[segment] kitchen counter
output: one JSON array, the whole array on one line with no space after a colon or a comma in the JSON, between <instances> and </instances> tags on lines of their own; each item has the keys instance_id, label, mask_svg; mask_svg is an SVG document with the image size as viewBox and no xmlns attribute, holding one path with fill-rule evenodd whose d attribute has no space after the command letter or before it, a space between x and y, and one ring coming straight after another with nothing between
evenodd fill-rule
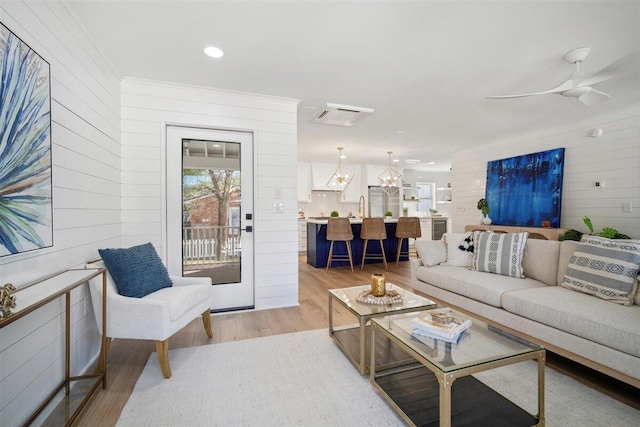
<instances>
[{"instance_id":1,"label":"kitchen counter","mask_svg":"<svg viewBox=\"0 0 640 427\"><path fill-rule=\"evenodd\" d=\"M324 218L308 218L306 219L307 223L318 224L322 224L326 225L328 222L328 217ZM362 224L362 219L358 218L349 218L350 223L353 224ZM397 224L398 220L397 218L392 218L390 219L384 219L385 224L386 223L392 223ZM395 229L394 232L395 234Z\"/></svg>"},{"instance_id":2,"label":"kitchen counter","mask_svg":"<svg viewBox=\"0 0 640 427\"><path fill-rule=\"evenodd\" d=\"M326 234L328 219L319 219L307 218L307 263L317 268L324 268L327 264L328 255L331 242L326 239ZM388 263L395 263L398 240L395 236L398 219L393 219L385 220L385 226L387 235L387 239L383 240L383 248ZM360 237L360 232L362 225L362 220L358 218L350 219L354 237L351 242L353 266L360 266L362 260L363 246L364 242ZM381 255L380 244L376 241L370 241L367 248L368 255ZM346 246L343 241L334 243L334 254L347 255ZM348 261L334 261L332 264L333 267L350 265ZM408 253L408 239L404 239L402 243L402 251ZM367 259L364 264L378 263L382 263L382 260L372 259ZM406 261L410 258L406 255L402 255L399 260Z\"/></svg>"}]
</instances>

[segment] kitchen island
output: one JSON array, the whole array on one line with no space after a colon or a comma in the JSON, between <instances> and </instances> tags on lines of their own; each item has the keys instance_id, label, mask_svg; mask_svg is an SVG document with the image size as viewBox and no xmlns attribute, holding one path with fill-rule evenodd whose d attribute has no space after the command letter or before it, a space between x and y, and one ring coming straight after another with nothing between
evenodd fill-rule
<instances>
[{"instance_id":1,"label":"kitchen island","mask_svg":"<svg viewBox=\"0 0 640 427\"><path fill-rule=\"evenodd\" d=\"M326 267L331 242L326 239L326 235L328 219L310 219L307 219L307 263L317 268L322 268ZM396 258L397 244L397 239L395 236L398 219L385 219L385 223L387 239L383 241L383 246L386 258L388 263L394 263ZM358 266L362 263L363 241L360 237L360 232L362 224L362 219L350 219L354 237L351 243L353 262L354 266ZM376 241L369 241L367 249L368 255L381 255L380 244ZM343 242L336 242L334 245L334 254L347 255L346 247ZM409 244L408 239L404 239L402 243L402 251L406 255L401 255L400 260L406 262L409 258L407 254ZM348 266L350 262L346 261L334 261L331 266ZM383 263L382 259L367 259L364 264L375 263Z\"/></svg>"}]
</instances>

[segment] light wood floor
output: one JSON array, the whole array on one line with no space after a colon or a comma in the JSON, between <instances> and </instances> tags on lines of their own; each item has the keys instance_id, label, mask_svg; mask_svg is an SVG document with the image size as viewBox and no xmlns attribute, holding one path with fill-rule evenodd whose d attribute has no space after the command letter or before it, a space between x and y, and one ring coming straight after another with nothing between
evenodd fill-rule
<instances>
[{"instance_id":1,"label":"light wood floor","mask_svg":"<svg viewBox=\"0 0 640 427\"><path fill-rule=\"evenodd\" d=\"M381 264L367 265L362 272L358 267L353 274L348 267L331 268L327 273L324 269L316 269L307 264L302 256L299 263L299 306L286 308L251 312L238 312L212 316L213 339L208 340L200 318L193 321L170 339L170 349L202 345L323 328L328 328L328 301L327 290L370 283L370 274L375 273L385 273L388 282L401 286L410 283L410 268L408 262L401 262L397 268L394 263L389 263L389 271L385 271ZM106 390L99 389L78 419L76 425L83 426L114 426L132 391L151 353L156 351L153 342L133 340L113 340L108 357L108 386ZM339 308L334 315L334 323L339 324L350 324L355 319ZM572 374L574 367L565 365L560 361L557 368L583 379L589 376L579 370L577 374ZM638 399L637 395L630 397L624 393L616 397L617 385L612 385L609 393L628 404L630 399ZM554 362L550 356L548 364L553 367ZM601 389L603 385L598 383L597 387Z\"/></svg>"}]
</instances>

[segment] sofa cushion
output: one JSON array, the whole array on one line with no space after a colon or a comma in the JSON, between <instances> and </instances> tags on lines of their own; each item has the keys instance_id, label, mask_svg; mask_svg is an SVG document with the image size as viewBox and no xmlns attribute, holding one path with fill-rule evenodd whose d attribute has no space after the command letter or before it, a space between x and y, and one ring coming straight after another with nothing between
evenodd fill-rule
<instances>
[{"instance_id":1,"label":"sofa cushion","mask_svg":"<svg viewBox=\"0 0 640 427\"><path fill-rule=\"evenodd\" d=\"M422 264L429 267L437 265L447 261L447 249L444 240L429 240L427 241L417 241L414 243L414 247L418 256L422 262Z\"/></svg>"},{"instance_id":2,"label":"sofa cushion","mask_svg":"<svg viewBox=\"0 0 640 427\"><path fill-rule=\"evenodd\" d=\"M527 289L504 293L502 297L502 305L507 311L598 343L639 357L640 353L640 306L627 307L609 303L604 300L557 286L550 286L538 289Z\"/></svg>"},{"instance_id":3,"label":"sofa cushion","mask_svg":"<svg viewBox=\"0 0 640 427\"><path fill-rule=\"evenodd\" d=\"M627 239L609 239L596 236L583 236L579 244L569 262L562 284L566 288L593 295L605 300L625 305L631 305L635 296L637 275L640 269L640 241Z\"/></svg>"},{"instance_id":4,"label":"sofa cushion","mask_svg":"<svg viewBox=\"0 0 640 427\"><path fill-rule=\"evenodd\" d=\"M152 244L147 243L129 248L105 249L99 249L99 253L114 281L120 295L139 298L163 288L173 286L166 269Z\"/></svg>"},{"instance_id":5,"label":"sofa cushion","mask_svg":"<svg viewBox=\"0 0 640 427\"><path fill-rule=\"evenodd\" d=\"M442 240L445 242L447 249L447 259L445 264L452 266L470 267L472 261L473 253L459 248L465 244L465 239L468 239L472 233L445 233Z\"/></svg>"},{"instance_id":6,"label":"sofa cushion","mask_svg":"<svg viewBox=\"0 0 640 427\"><path fill-rule=\"evenodd\" d=\"M437 287L453 292L496 307L501 307L501 297L503 293L515 290L542 287L547 285L535 280L527 278L521 279L511 277L479 272L460 267L441 265L431 267L417 267L416 274L418 279Z\"/></svg>"},{"instance_id":7,"label":"sofa cushion","mask_svg":"<svg viewBox=\"0 0 640 427\"><path fill-rule=\"evenodd\" d=\"M552 286L557 285L557 274L558 264L561 242L528 238L525 247L522 263L523 271L525 276L539 281Z\"/></svg>"},{"instance_id":8,"label":"sofa cushion","mask_svg":"<svg viewBox=\"0 0 640 427\"><path fill-rule=\"evenodd\" d=\"M527 239L528 232L511 233L478 232L477 230L474 234L474 252L473 256L472 269L481 272L486 272L519 278L524 278L522 263L524 249Z\"/></svg>"}]
</instances>

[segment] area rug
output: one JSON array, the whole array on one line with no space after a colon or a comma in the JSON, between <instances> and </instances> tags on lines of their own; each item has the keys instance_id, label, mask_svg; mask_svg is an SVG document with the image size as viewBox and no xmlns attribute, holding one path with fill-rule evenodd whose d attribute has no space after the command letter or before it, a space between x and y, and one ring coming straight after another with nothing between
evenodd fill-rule
<instances>
[{"instance_id":1,"label":"area rug","mask_svg":"<svg viewBox=\"0 0 640 427\"><path fill-rule=\"evenodd\" d=\"M118 421L118 426L336 426L404 426L403 421L369 383L368 377L361 376L332 341L327 330L310 331L180 349L170 350L172 379L164 379L158 365L156 354L151 355ZM638 426L640 412L552 370L546 369L546 426ZM475 375L481 380L533 414L537 411L536 364L526 362Z\"/></svg>"}]
</instances>

